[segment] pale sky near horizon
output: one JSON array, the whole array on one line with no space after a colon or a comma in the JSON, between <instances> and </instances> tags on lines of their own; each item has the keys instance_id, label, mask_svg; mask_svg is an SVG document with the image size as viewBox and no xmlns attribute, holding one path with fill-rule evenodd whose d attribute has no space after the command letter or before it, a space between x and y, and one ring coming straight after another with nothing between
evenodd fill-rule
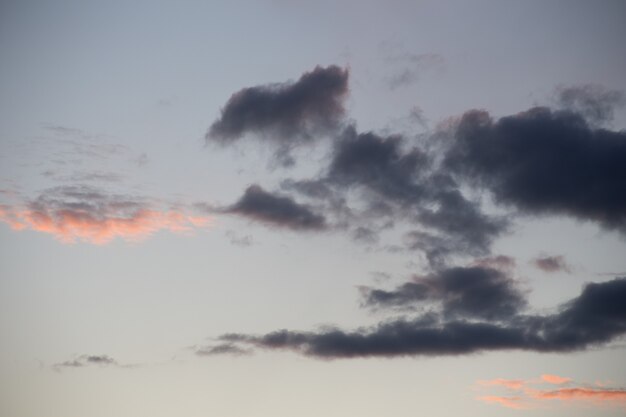
<instances>
[{"instance_id":1,"label":"pale sky near horizon","mask_svg":"<svg viewBox=\"0 0 626 417\"><path fill-rule=\"evenodd\" d=\"M0 3L0 416L15 417L239 417L429 415L620 416L626 409L626 132L626 3L619 1L241 1L8 1Z\"/></svg>"}]
</instances>

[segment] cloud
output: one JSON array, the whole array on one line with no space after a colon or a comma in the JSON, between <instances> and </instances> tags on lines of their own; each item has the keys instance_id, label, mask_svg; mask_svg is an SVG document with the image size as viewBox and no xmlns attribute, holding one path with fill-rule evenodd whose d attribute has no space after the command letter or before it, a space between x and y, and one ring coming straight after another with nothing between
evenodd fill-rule
<instances>
[{"instance_id":1,"label":"cloud","mask_svg":"<svg viewBox=\"0 0 626 417\"><path fill-rule=\"evenodd\" d=\"M565 216L595 222L605 228L626 233L626 197L620 180L626 176L626 133L594 127L592 118L609 117L610 109L620 104L616 93L593 87L560 88L559 104L569 110L553 110L539 106L515 115L494 119L486 111L470 110L445 127L418 137L361 132L354 126L341 123L345 112L342 101L348 90L348 71L335 66L318 67L294 82L246 88L233 95L207 134L207 140L230 143L250 132L278 147L274 156L286 164L293 162L290 152L296 144L308 142L321 130L334 138L327 165L315 176L281 181L282 190L298 193L310 204L297 203L293 198L249 189L230 211L270 224L302 230L318 230L332 225L357 241L379 249L390 247L402 250L422 252L429 266L436 271L446 267L458 256L488 257L495 239L510 231L516 216L537 215ZM441 56L396 54L392 61L434 66L442 64ZM389 244L380 238L384 232L395 227L403 227L403 241ZM267 210L253 203L254 198L267 200ZM281 199L273 205L272 195ZM319 82L327 87L315 89Z\"/></svg>"},{"instance_id":2,"label":"cloud","mask_svg":"<svg viewBox=\"0 0 626 417\"><path fill-rule=\"evenodd\" d=\"M325 183L346 187L360 186L373 193L406 203L416 202L425 192L417 180L428 166L429 160L426 154L417 148L413 148L403 152L404 139L400 136L393 136L383 137L371 132L365 133L358 133L353 125L346 128L337 144Z\"/></svg>"},{"instance_id":3,"label":"cloud","mask_svg":"<svg viewBox=\"0 0 626 417\"><path fill-rule=\"evenodd\" d=\"M378 233L399 222L420 228L406 234L406 249L424 251L431 265L439 267L443 266L445 258L451 254L483 255L488 253L493 239L507 230L508 222L505 218L487 215L481 209L480 203L469 199L460 191L459 186L448 174L437 169L432 156L417 146L413 146L401 135L384 136L373 132L358 132L354 126L348 126L337 138L331 154L329 165L317 178L283 182L284 186L318 202L325 201L329 203L328 212L340 217L337 222L345 224L353 236L364 242L373 243L378 240ZM352 203L338 197L351 193Z\"/></svg>"},{"instance_id":4,"label":"cloud","mask_svg":"<svg viewBox=\"0 0 626 417\"><path fill-rule=\"evenodd\" d=\"M464 183L490 190L498 203L515 208L521 213L532 215L566 215L582 220L594 221L607 229L614 229L626 234L626 193L624 193L623 180L626 176L626 133L592 128L580 114L567 111L553 111L547 108L537 107L525 112L495 120L486 111L471 111L464 114L459 123L444 162L444 166L455 174L455 178Z\"/></svg>"},{"instance_id":5,"label":"cloud","mask_svg":"<svg viewBox=\"0 0 626 417\"><path fill-rule=\"evenodd\" d=\"M226 237L229 238L231 244L242 247L247 247L253 245L254 242L252 236L248 235L240 235L236 233L236 232L232 230L228 230L225 234Z\"/></svg>"},{"instance_id":6,"label":"cloud","mask_svg":"<svg viewBox=\"0 0 626 417\"><path fill-rule=\"evenodd\" d=\"M477 266L496 269L509 272L513 270L516 264L516 260L510 256L502 255L497 255L478 259L473 262L473 266Z\"/></svg>"},{"instance_id":7,"label":"cloud","mask_svg":"<svg viewBox=\"0 0 626 417\"><path fill-rule=\"evenodd\" d=\"M570 378L566 378L555 375L545 374L540 378L529 380L515 380L497 379L489 381L478 381L477 385L482 388L489 387L501 387L510 393L515 391L515 396L503 396L499 395L481 396L476 399L487 403L498 404L505 407L514 409L543 407L553 400L559 400L563 403L574 402L586 402L598 406L626 406L626 390L621 388L595 387L575 382ZM560 385L567 384L575 386L555 389L546 389L544 384L553 385Z\"/></svg>"},{"instance_id":8,"label":"cloud","mask_svg":"<svg viewBox=\"0 0 626 417\"><path fill-rule=\"evenodd\" d=\"M533 397L537 399L548 400L552 400L557 399L563 401L589 401L593 402L604 403L608 401L621 403L622 405L626 405L626 390L622 389L613 389L615 390L592 388L561 388L561 389L546 391L539 391L535 393Z\"/></svg>"},{"instance_id":9,"label":"cloud","mask_svg":"<svg viewBox=\"0 0 626 417\"><path fill-rule=\"evenodd\" d=\"M229 355L239 356L244 355L248 355L252 354L252 349L245 349L230 343L226 343L210 347L204 347L196 350L196 354L200 356Z\"/></svg>"},{"instance_id":10,"label":"cloud","mask_svg":"<svg viewBox=\"0 0 626 417\"><path fill-rule=\"evenodd\" d=\"M330 133L339 127L344 116L345 111L343 103L348 93L348 70L336 66L322 67L318 66L310 72L304 73L298 81L245 88L232 95L221 111L221 115L211 126L206 136L207 141L215 141L225 144L238 140L247 133L256 134L266 142L274 143L279 149L279 153L286 154L296 144L310 142L317 136Z\"/></svg>"},{"instance_id":11,"label":"cloud","mask_svg":"<svg viewBox=\"0 0 626 417\"><path fill-rule=\"evenodd\" d=\"M477 383L482 386L500 386L508 388L514 390L518 390L523 388L526 386L527 382L523 380L516 379L516 380L499 378L492 380L481 380Z\"/></svg>"},{"instance_id":12,"label":"cloud","mask_svg":"<svg viewBox=\"0 0 626 417\"><path fill-rule=\"evenodd\" d=\"M533 265L545 272L551 273L558 272L562 272L571 273L571 269L564 257L559 255L560 256L544 256L536 258L532 261Z\"/></svg>"},{"instance_id":13,"label":"cloud","mask_svg":"<svg viewBox=\"0 0 626 417\"><path fill-rule=\"evenodd\" d=\"M255 348L292 350L307 356L328 359L367 357L430 356L460 355L487 351L518 350L541 352L563 352L578 351L608 343L626 334L626 305L622 302L626 294L626 277L602 283L588 283L580 295L561 306L556 313L545 315L517 315L496 321L482 318L484 316L493 317L493 313L483 315L471 301L467 302L462 298L451 303L454 312L468 311L476 317L442 317L432 314L426 314L414 319L399 319L384 321L373 327L347 331L336 329L304 332L300 331L280 330L263 335L227 334L219 338L223 342Z\"/></svg>"},{"instance_id":14,"label":"cloud","mask_svg":"<svg viewBox=\"0 0 626 417\"><path fill-rule=\"evenodd\" d=\"M370 289L366 290L365 305L371 307L410 307L418 305L426 301L441 303L444 315L448 317L475 317L493 320L512 316L527 305L524 297L514 280L499 270L481 267L456 267L442 270L424 277L417 277L411 282L405 283L393 290Z\"/></svg>"},{"instance_id":15,"label":"cloud","mask_svg":"<svg viewBox=\"0 0 626 417\"><path fill-rule=\"evenodd\" d=\"M393 74L385 78L385 81L391 90L409 86L419 81L422 76L426 74L440 74L444 72L446 67L446 60L442 55L434 53L410 53L402 50L401 45L395 45L387 42L380 45L386 63L391 64L393 68Z\"/></svg>"},{"instance_id":16,"label":"cloud","mask_svg":"<svg viewBox=\"0 0 626 417\"><path fill-rule=\"evenodd\" d=\"M518 396L482 396L477 399L486 403L494 404L498 404L508 408L517 409L524 409L528 407L522 403L521 404L522 398Z\"/></svg>"},{"instance_id":17,"label":"cloud","mask_svg":"<svg viewBox=\"0 0 626 417\"><path fill-rule=\"evenodd\" d=\"M541 375L541 380L550 384L559 385L567 383L572 381L572 379L570 378L563 377L556 375L548 374L545 374Z\"/></svg>"},{"instance_id":18,"label":"cloud","mask_svg":"<svg viewBox=\"0 0 626 417\"><path fill-rule=\"evenodd\" d=\"M15 230L31 230L51 234L63 243L72 243L78 240L94 244L106 244L116 238L132 241L142 240L160 230L168 230L172 232L187 232L199 227L206 227L211 221L210 217L185 214L179 209L161 210L155 209L142 199L110 194L95 188L84 186L63 186L49 189L23 207L15 206L3 206L0 210L0 221L6 223Z\"/></svg>"},{"instance_id":19,"label":"cloud","mask_svg":"<svg viewBox=\"0 0 626 417\"><path fill-rule=\"evenodd\" d=\"M103 366L101 367L108 366L118 367L122 366L114 359L107 355L82 355L74 359L54 364L52 367L55 370L60 370L66 368L79 368L94 365Z\"/></svg>"},{"instance_id":20,"label":"cloud","mask_svg":"<svg viewBox=\"0 0 626 417\"><path fill-rule=\"evenodd\" d=\"M271 193L266 191L258 185L251 185L246 190L243 196L234 204L227 208L223 209L223 212L241 215L268 225L297 230L319 231L328 228L324 217L313 212L308 206L297 203L289 197L284 195Z\"/></svg>"},{"instance_id":21,"label":"cloud","mask_svg":"<svg viewBox=\"0 0 626 417\"><path fill-rule=\"evenodd\" d=\"M577 112L585 117L587 121L595 125L599 125L604 124L613 120L615 109L626 105L626 95L623 91L615 90L610 90L600 85L594 84L582 84L584 85L562 86L557 87L555 94L555 100L558 107Z\"/></svg>"}]
</instances>

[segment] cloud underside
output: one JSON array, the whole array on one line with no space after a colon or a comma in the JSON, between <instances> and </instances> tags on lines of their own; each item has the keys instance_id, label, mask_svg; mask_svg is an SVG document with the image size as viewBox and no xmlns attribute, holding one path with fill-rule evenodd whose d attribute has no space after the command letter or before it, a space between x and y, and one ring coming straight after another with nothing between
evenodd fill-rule
<instances>
[{"instance_id":1,"label":"cloud underside","mask_svg":"<svg viewBox=\"0 0 626 417\"><path fill-rule=\"evenodd\" d=\"M456 177L471 185L489 190L499 204L512 207L524 214L562 215L582 220L593 221L607 229L612 229L626 234L626 189L623 180L626 176L626 132L591 127L581 114L568 111L555 111L539 107L516 115L501 118L496 121L485 111L470 111L462 117L456 131L455 139L445 156L444 166L454 173Z\"/></svg>"},{"instance_id":2,"label":"cloud underside","mask_svg":"<svg viewBox=\"0 0 626 417\"><path fill-rule=\"evenodd\" d=\"M608 282L587 284L580 295L561 306L557 313L541 316L515 313L488 320L479 316L475 319L448 318L435 314L424 314L412 320L402 319L383 322L372 328L345 331L337 329L312 332L281 330L259 336L244 334L227 334L220 337L219 342L243 348L255 348L275 350L291 350L307 356L326 359L370 357L426 356L459 355L489 351L516 350L543 352L566 352L582 350L606 344L622 336L626 331L626 306L623 302L626 296L626 278L619 278Z\"/></svg>"},{"instance_id":3,"label":"cloud underside","mask_svg":"<svg viewBox=\"0 0 626 417\"><path fill-rule=\"evenodd\" d=\"M245 193L236 203L231 206L221 210L223 213L235 214L273 226L297 230L322 230L326 229L326 221L324 217L316 213L310 208L305 205L298 203L291 198L282 194L268 192L258 185L252 185L246 189Z\"/></svg>"},{"instance_id":4,"label":"cloud underside","mask_svg":"<svg viewBox=\"0 0 626 417\"><path fill-rule=\"evenodd\" d=\"M554 400L558 400L561 405L574 402L583 402L598 406L617 406L622 407L626 406L626 390L622 388L613 388L602 385L579 384L570 378L561 377L557 375L544 374L539 378L531 380L516 380L498 379L487 381L478 381L478 388L494 388L501 387L505 392L499 395L487 395L478 397L477 399L488 404L496 404L507 408L518 409L531 409L554 404ZM554 385L560 386L556 389Z\"/></svg>"},{"instance_id":5,"label":"cloud underside","mask_svg":"<svg viewBox=\"0 0 626 417\"><path fill-rule=\"evenodd\" d=\"M46 190L39 197L23 206L0 205L0 220L15 230L32 230L53 235L62 242L69 243L80 241L95 244L105 244L117 238L132 241L141 240L161 230L179 233L191 231L196 228L208 226L211 219L206 216L198 216L186 213L181 209L167 209L155 208L143 199L109 194L96 188L83 186L63 186Z\"/></svg>"}]
</instances>

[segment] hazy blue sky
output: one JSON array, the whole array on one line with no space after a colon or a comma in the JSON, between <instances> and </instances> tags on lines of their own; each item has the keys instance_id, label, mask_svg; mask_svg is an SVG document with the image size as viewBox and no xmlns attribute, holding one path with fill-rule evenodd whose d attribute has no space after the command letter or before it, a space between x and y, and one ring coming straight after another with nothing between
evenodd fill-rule
<instances>
[{"instance_id":1,"label":"hazy blue sky","mask_svg":"<svg viewBox=\"0 0 626 417\"><path fill-rule=\"evenodd\" d=\"M622 1L143 1L8 1L0 3L0 415L16 417L382 416L449 415L618 416L626 411L626 89L626 4Z\"/></svg>"}]
</instances>

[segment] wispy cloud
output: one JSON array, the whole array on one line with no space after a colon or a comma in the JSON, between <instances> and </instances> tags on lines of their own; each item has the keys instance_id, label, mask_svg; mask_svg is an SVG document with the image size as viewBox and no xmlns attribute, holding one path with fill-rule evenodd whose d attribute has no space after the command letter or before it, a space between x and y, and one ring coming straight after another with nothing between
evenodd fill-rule
<instances>
[{"instance_id":1,"label":"wispy cloud","mask_svg":"<svg viewBox=\"0 0 626 417\"><path fill-rule=\"evenodd\" d=\"M582 84L580 85L561 85L556 88L554 101L559 107L582 114L593 124L600 125L608 123L613 120L615 109L626 105L626 95L624 91L608 89L601 85L597 84Z\"/></svg>"},{"instance_id":2,"label":"wispy cloud","mask_svg":"<svg viewBox=\"0 0 626 417\"><path fill-rule=\"evenodd\" d=\"M188 214L179 208L173 209L155 208L143 199L110 194L95 188L83 186L65 186L48 189L38 197L22 206L12 206L4 205L0 207L0 220L15 230L32 230L52 235L62 242L69 243L80 241L95 244L105 244L117 238L132 241L141 240L161 230L179 233L191 231L196 228L207 227L211 221L209 216Z\"/></svg>"},{"instance_id":3,"label":"wispy cloud","mask_svg":"<svg viewBox=\"0 0 626 417\"><path fill-rule=\"evenodd\" d=\"M508 408L517 409L524 409L529 407L523 403L522 404L523 399L518 396L484 396L477 398L481 401L491 404L498 404Z\"/></svg>"},{"instance_id":4,"label":"wispy cloud","mask_svg":"<svg viewBox=\"0 0 626 417\"><path fill-rule=\"evenodd\" d=\"M566 384L564 383L572 382L572 378L562 377L557 375L549 374L543 374L542 376L541 374L541 379L545 382L556 385Z\"/></svg>"},{"instance_id":5,"label":"wispy cloud","mask_svg":"<svg viewBox=\"0 0 626 417\"><path fill-rule=\"evenodd\" d=\"M138 365L121 364L113 358L107 355L81 355L69 360L53 364L51 369L58 371L65 369L69 369L82 368L92 366L123 368L130 368L135 367Z\"/></svg>"},{"instance_id":6,"label":"wispy cloud","mask_svg":"<svg viewBox=\"0 0 626 417\"><path fill-rule=\"evenodd\" d=\"M573 402L585 402L597 406L611 406L626 407L626 389L579 383L570 378L549 374L544 374L539 378L528 380L517 380L497 379L477 382L478 388L500 387L507 391L506 395L490 395L477 397L477 400L491 404L498 404L507 408L520 409L543 407L554 405L553 400L560 400L561 404ZM546 385L566 385L568 386L555 389L546 387Z\"/></svg>"}]
</instances>

